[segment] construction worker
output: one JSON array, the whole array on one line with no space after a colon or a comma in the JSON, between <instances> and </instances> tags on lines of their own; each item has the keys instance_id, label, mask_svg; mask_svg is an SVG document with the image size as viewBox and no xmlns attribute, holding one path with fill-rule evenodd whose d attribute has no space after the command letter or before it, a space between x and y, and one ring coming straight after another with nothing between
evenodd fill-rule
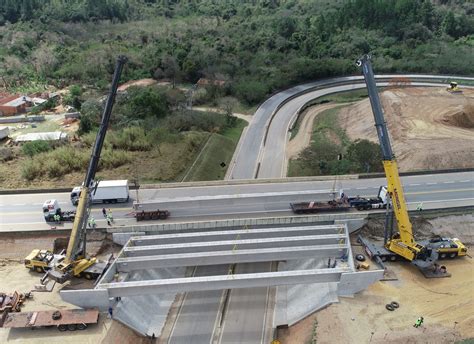
<instances>
[{"instance_id":1,"label":"construction worker","mask_svg":"<svg viewBox=\"0 0 474 344\"><path fill-rule=\"evenodd\" d=\"M102 208L102 213L105 219L107 217L107 213L105 208Z\"/></svg>"},{"instance_id":2,"label":"construction worker","mask_svg":"<svg viewBox=\"0 0 474 344\"><path fill-rule=\"evenodd\" d=\"M109 215L107 213L106 217L107 223L110 227L112 223L112 221Z\"/></svg>"},{"instance_id":3,"label":"construction worker","mask_svg":"<svg viewBox=\"0 0 474 344\"><path fill-rule=\"evenodd\" d=\"M60 222L61 218L61 216L57 214L55 215L54 216L54 221L58 223Z\"/></svg>"},{"instance_id":4,"label":"construction worker","mask_svg":"<svg viewBox=\"0 0 474 344\"><path fill-rule=\"evenodd\" d=\"M110 305L108 309L109 318L112 319L113 317L113 309Z\"/></svg>"},{"instance_id":5,"label":"construction worker","mask_svg":"<svg viewBox=\"0 0 474 344\"><path fill-rule=\"evenodd\" d=\"M91 228L95 229L96 227L96 222L93 216L92 215L89 219L88 223L90 228Z\"/></svg>"},{"instance_id":6,"label":"construction worker","mask_svg":"<svg viewBox=\"0 0 474 344\"><path fill-rule=\"evenodd\" d=\"M109 208L107 212L107 216L110 218L111 222L113 222L113 218L111 209Z\"/></svg>"},{"instance_id":7,"label":"construction worker","mask_svg":"<svg viewBox=\"0 0 474 344\"><path fill-rule=\"evenodd\" d=\"M423 204L421 201L417 206L416 210L418 211L422 211L423 209Z\"/></svg>"},{"instance_id":8,"label":"construction worker","mask_svg":"<svg viewBox=\"0 0 474 344\"><path fill-rule=\"evenodd\" d=\"M419 328L417 327L421 326L422 322L423 322L423 318L421 317L419 317L416 321L414 325L412 325L416 328Z\"/></svg>"}]
</instances>

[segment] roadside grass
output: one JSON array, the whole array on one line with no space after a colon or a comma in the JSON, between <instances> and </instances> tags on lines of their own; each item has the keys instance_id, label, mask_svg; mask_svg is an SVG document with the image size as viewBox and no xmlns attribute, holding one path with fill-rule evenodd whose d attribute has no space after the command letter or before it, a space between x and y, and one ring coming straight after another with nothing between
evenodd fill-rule
<instances>
[{"instance_id":1,"label":"roadside grass","mask_svg":"<svg viewBox=\"0 0 474 344\"><path fill-rule=\"evenodd\" d=\"M237 124L234 128L227 129L220 134L215 133L211 134L209 140L203 148L204 150L200 154L191 169L187 172L183 181L193 181L216 180L223 179L229 166L236 147L244 128L247 124L245 120L238 119ZM220 166L223 162L226 166Z\"/></svg>"},{"instance_id":2,"label":"roadside grass","mask_svg":"<svg viewBox=\"0 0 474 344\"><path fill-rule=\"evenodd\" d=\"M364 89L360 89L354 90L341 92L328 95L316 99L314 104L330 102L344 103L357 101L368 97L368 94L366 88L362 88ZM381 91L380 87L378 91Z\"/></svg>"},{"instance_id":3,"label":"roadside grass","mask_svg":"<svg viewBox=\"0 0 474 344\"><path fill-rule=\"evenodd\" d=\"M306 176L310 176L314 175L313 171L302 161L297 159L290 159L288 163L288 168L287 177L295 177Z\"/></svg>"},{"instance_id":4,"label":"roadside grass","mask_svg":"<svg viewBox=\"0 0 474 344\"><path fill-rule=\"evenodd\" d=\"M332 142L336 144L341 144L345 147L351 143L344 130L340 126L338 122L338 114L341 108L345 106L339 106L334 108L323 111L315 120L313 126L313 130L312 141L315 145L321 142Z\"/></svg>"},{"instance_id":5,"label":"roadside grass","mask_svg":"<svg viewBox=\"0 0 474 344\"><path fill-rule=\"evenodd\" d=\"M309 102L305 107L302 115L298 116L297 120L290 132L290 140L292 140L297 134L300 128L302 122L307 113L307 109L313 106L319 105L332 102L333 103L345 103L357 101L368 97L368 94L365 88L360 90L347 91L333 94L317 98Z\"/></svg>"},{"instance_id":6,"label":"roadside grass","mask_svg":"<svg viewBox=\"0 0 474 344\"><path fill-rule=\"evenodd\" d=\"M341 128L337 120L340 109L346 106L342 105L331 109L328 109L320 113L315 119L313 125L313 132L310 145L316 148L320 146L324 147L329 142L335 145L343 147L343 149L347 148L351 143L351 142L343 128ZM287 173L288 177L303 176L309 176L314 175L314 171L307 163L307 162L301 159L290 159L288 165L288 169Z\"/></svg>"}]
</instances>

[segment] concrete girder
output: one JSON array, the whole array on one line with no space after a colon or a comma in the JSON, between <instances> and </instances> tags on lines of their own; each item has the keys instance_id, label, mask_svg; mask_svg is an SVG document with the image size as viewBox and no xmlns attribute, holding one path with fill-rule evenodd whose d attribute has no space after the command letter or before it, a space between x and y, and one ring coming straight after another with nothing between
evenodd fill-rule
<instances>
[{"instance_id":1,"label":"concrete girder","mask_svg":"<svg viewBox=\"0 0 474 344\"><path fill-rule=\"evenodd\" d=\"M349 270L342 268L336 268L332 269L321 269L290 271L258 273L248 274L226 275L200 277L180 278L128 282L106 283L98 285L99 289L107 289L110 297L120 297L166 293L213 290L274 286L280 285L299 284L326 282L336 282L340 281L341 275Z\"/></svg>"},{"instance_id":2,"label":"concrete girder","mask_svg":"<svg viewBox=\"0 0 474 344\"><path fill-rule=\"evenodd\" d=\"M291 259L312 258L319 258L334 257L339 258L347 255L349 250L347 242L341 245L319 245L300 247L287 247L264 249L254 249L225 251L173 254L158 256L150 256L123 258L116 259L117 269L120 272L127 272L135 270L149 269L166 267L213 265L236 263L244 263L266 261L275 261Z\"/></svg>"},{"instance_id":3,"label":"concrete girder","mask_svg":"<svg viewBox=\"0 0 474 344\"><path fill-rule=\"evenodd\" d=\"M241 239L276 237L312 235L321 234L340 234L345 233L345 227L342 223L337 225L308 226L294 227L285 227L267 228L251 229L235 230L213 231L201 232L179 233L131 237L129 246L186 243L206 241L234 240L237 236Z\"/></svg>"},{"instance_id":4,"label":"concrete girder","mask_svg":"<svg viewBox=\"0 0 474 344\"><path fill-rule=\"evenodd\" d=\"M209 242L199 242L180 244L172 244L158 245L140 246L124 247L122 257L130 257L172 254L199 252L251 249L284 247L299 246L324 245L329 244L344 244L347 238L345 234L331 234L329 235L312 235L296 237L282 237L258 239L233 240Z\"/></svg>"}]
</instances>

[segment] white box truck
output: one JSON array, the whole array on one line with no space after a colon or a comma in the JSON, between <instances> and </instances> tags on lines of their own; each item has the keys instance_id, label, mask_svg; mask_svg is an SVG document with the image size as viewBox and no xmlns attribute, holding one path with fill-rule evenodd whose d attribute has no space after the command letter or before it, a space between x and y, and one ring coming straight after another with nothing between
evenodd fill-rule
<instances>
[{"instance_id":1,"label":"white box truck","mask_svg":"<svg viewBox=\"0 0 474 344\"><path fill-rule=\"evenodd\" d=\"M128 180L112 180L110 181L100 181L96 189L95 195L93 191L92 198L92 203L109 203L128 202L129 198L129 191ZM79 201L80 191L81 193L81 187L75 187L72 191L70 197L73 205L77 205Z\"/></svg>"}]
</instances>

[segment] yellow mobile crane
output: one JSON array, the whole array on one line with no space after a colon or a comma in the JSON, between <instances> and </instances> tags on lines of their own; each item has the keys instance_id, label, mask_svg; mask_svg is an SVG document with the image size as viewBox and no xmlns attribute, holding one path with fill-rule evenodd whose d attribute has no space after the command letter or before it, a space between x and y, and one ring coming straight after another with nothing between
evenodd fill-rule
<instances>
[{"instance_id":1,"label":"yellow mobile crane","mask_svg":"<svg viewBox=\"0 0 474 344\"><path fill-rule=\"evenodd\" d=\"M84 276L85 278L92 279L97 277L106 269L106 264L102 263L98 263L95 257L88 257L86 253L86 234L92 194L95 190L95 186L94 179L112 110L113 105L123 67L126 61L125 56L119 56L116 63L115 70L109 95L103 112L100 126L92 152L86 176L84 180L70 237L65 256L62 256L57 258L50 255L44 255L50 257L47 261L38 255L45 251L35 250L25 259L25 266L36 271L48 270L46 276L62 284L73 276L78 277Z\"/></svg>"},{"instance_id":2,"label":"yellow mobile crane","mask_svg":"<svg viewBox=\"0 0 474 344\"><path fill-rule=\"evenodd\" d=\"M404 195L403 187L400 178L396 160L392 150L382 108L377 90L373 71L370 60L370 56L366 55L357 61L357 65L362 68L375 121L375 125L382 152L383 165L387 181L387 191L390 196L393 209L398 226L398 232L388 238L386 237L384 248L378 247L362 237L358 237L364 245L368 254L372 257L379 257L383 261L389 259L393 261L397 259L397 255L402 257L412 262L421 269L425 276L430 277L425 273L428 269L430 276L435 270L429 268L434 266L440 254L443 258L448 254L450 258L466 255L467 249L459 240L455 238L451 239L443 238L427 241L426 243L416 242L413 235L412 228Z\"/></svg>"}]
</instances>

